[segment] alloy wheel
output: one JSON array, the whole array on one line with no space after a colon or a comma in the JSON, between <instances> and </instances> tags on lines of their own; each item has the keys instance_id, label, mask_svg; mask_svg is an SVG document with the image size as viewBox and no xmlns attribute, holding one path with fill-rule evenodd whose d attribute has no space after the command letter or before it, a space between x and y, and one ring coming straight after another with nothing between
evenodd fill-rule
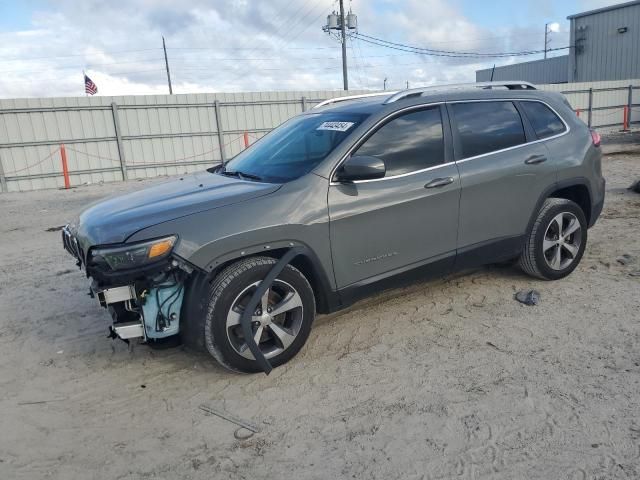
<instances>
[{"instance_id":1,"label":"alloy wheel","mask_svg":"<svg viewBox=\"0 0 640 480\"><path fill-rule=\"evenodd\" d=\"M261 298L261 302L253 313L251 319L253 336L254 340L266 358L272 358L284 352L296 339L301 329L303 317L303 307L301 295L288 283L277 279ZM248 286L235 298L227 315L226 329L229 340L235 351L242 356L248 359L255 360L246 342L240 322L241 315L260 282L260 280Z\"/></svg>"},{"instance_id":2,"label":"alloy wheel","mask_svg":"<svg viewBox=\"0 0 640 480\"><path fill-rule=\"evenodd\" d=\"M573 213L567 212L561 212L552 219L546 229L542 248L544 257L547 264L553 270L563 270L570 266L574 261L579 252L582 240L581 224L578 219Z\"/></svg>"}]
</instances>

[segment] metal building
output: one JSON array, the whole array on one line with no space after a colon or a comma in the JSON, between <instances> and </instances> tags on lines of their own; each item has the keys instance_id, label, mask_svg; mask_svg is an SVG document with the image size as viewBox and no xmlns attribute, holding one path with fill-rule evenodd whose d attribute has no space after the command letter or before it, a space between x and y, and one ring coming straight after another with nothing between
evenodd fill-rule
<instances>
[{"instance_id":1,"label":"metal building","mask_svg":"<svg viewBox=\"0 0 640 480\"><path fill-rule=\"evenodd\" d=\"M568 55L496 67L493 73L494 80L523 80L541 84L575 82L607 81L640 78L640 0L605 7L569 16L570 26L570 47ZM476 81L489 81L493 69L476 70Z\"/></svg>"},{"instance_id":2,"label":"metal building","mask_svg":"<svg viewBox=\"0 0 640 480\"><path fill-rule=\"evenodd\" d=\"M517 63L499 67L486 69L476 71L476 82L490 81L493 72L493 81L520 80L525 80L533 83L542 84L565 83L568 81L568 56L565 55L527 62Z\"/></svg>"},{"instance_id":3,"label":"metal building","mask_svg":"<svg viewBox=\"0 0 640 480\"><path fill-rule=\"evenodd\" d=\"M568 82L575 82L614 80L622 80L640 77L640 1L632 1L569 16L570 24L570 45L575 46L571 50L569 58Z\"/></svg>"}]
</instances>

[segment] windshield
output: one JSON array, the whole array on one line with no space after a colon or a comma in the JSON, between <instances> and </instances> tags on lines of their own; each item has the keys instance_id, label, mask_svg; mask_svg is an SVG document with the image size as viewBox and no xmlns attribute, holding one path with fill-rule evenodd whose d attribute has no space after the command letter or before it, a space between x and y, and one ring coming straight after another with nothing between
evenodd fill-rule
<instances>
[{"instance_id":1,"label":"windshield","mask_svg":"<svg viewBox=\"0 0 640 480\"><path fill-rule=\"evenodd\" d=\"M363 120L367 115L331 113L320 113L294 117L272 131L265 137L227 163L224 169L218 171L222 174L269 182L284 183L300 177L308 173L328 156Z\"/></svg>"}]
</instances>

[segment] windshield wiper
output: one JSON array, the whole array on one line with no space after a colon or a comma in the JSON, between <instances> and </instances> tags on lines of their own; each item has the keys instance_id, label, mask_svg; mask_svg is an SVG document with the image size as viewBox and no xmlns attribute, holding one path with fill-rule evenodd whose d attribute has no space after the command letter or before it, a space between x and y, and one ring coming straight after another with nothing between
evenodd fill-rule
<instances>
[{"instance_id":1,"label":"windshield wiper","mask_svg":"<svg viewBox=\"0 0 640 480\"><path fill-rule=\"evenodd\" d=\"M252 174L246 173L239 171L229 171L225 169L220 170L220 174L227 176L230 176L238 178L242 180L248 179L250 180L261 181L262 177Z\"/></svg>"}]
</instances>

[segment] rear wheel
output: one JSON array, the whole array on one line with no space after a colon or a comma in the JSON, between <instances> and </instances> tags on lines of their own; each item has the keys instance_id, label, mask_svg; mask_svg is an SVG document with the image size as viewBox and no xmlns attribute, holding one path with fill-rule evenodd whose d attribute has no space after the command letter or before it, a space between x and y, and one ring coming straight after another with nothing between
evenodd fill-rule
<instances>
[{"instance_id":1,"label":"rear wheel","mask_svg":"<svg viewBox=\"0 0 640 480\"><path fill-rule=\"evenodd\" d=\"M524 250L520 257L519 264L523 271L535 277L550 280L560 279L568 275L576 268L582 257L587 241L587 223L583 210L574 202L566 199L550 198L544 202L527 240Z\"/></svg>"},{"instance_id":2,"label":"rear wheel","mask_svg":"<svg viewBox=\"0 0 640 480\"><path fill-rule=\"evenodd\" d=\"M240 321L241 316L246 306L263 279L275 264L277 260L269 257L254 257L235 263L218 274L209 291L209 301L204 326L204 342L207 349L222 365L234 371L251 372L261 371L247 344ZM253 338L264 355L274 367L285 363L298 353L308 338L315 313L315 303L312 288L303 274L291 265L287 265L264 295L251 317Z\"/></svg>"}]
</instances>

